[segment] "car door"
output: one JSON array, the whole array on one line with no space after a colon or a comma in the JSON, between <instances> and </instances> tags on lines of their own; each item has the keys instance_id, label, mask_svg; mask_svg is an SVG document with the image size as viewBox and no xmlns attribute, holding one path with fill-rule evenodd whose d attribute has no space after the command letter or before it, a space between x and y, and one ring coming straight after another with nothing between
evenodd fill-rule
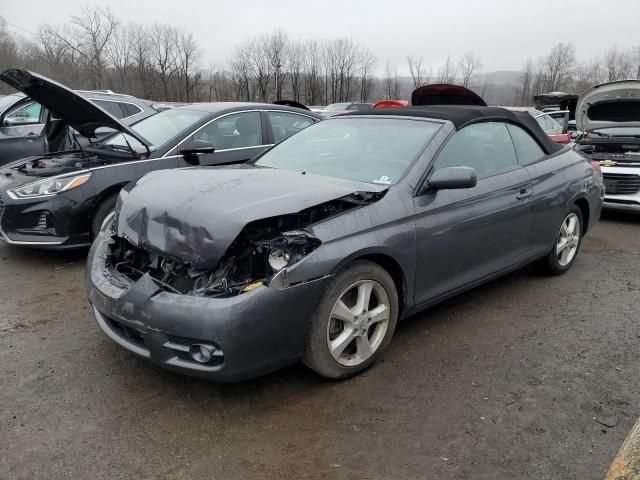
<instances>
[{"instance_id":1,"label":"car door","mask_svg":"<svg viewBox=\"0 0 640 480\"><path fill-rule=\"evenodd\" d=\"M453 135L434 160L431 173L446 166L468 166L474 168L479 176L477 184L474 188L455 190L441 190L417 196L414 200L416 219L416 304L424 304L463 287L477 282L517 264L526 254L529 231L532 221L531 196L531 182L527 170L518 164L514 146L504 122L484 122L467 126Z\"/></svg>"},{"instance_id":2,"label":"car door","mask_svg":"<svg viewBox=\"0 0 640 480\"><path fill-rule=\"evenodd\" d=\"M533 197L533 219L529 242L530 254L534 256L548 251L557 234L557 228L565 212L565 202L561 200L560 194L570 180L568 173L569 166L562 155L548 155L531 135L520 127L509 124L508 128L513 139L520 165L526 168L532 181Z\"/></svg>"},{"instance_id":3,"label":"car door","mask_svg":"<svg viewBox=\"0 0 640 480\"><path fill-rule=\"evenodd\" d=\"M214 146L215 150L214 154L200 154L199 161L201 165L219 165L245 162L251 159L269 147L269 138L266 120L262 118L260 111L244 111L225 114L205 124L180 143L177 150L184 148L194 141L207 142ZM182 166L188 166L187 162L181 158Z\"/></svg>"},{"instance_id":4,"label":"car door","mask_svg":"<svg viewBox=\"0 0 640 480\"><path fill-rule=\"evenodd\" d=\"M15 106L8 110L6 114L2 116L0 126L0 166L14 160L33 155L45 153L45 143L43 133L46 112L39 103L27 99L21 101Z\"/></svg>"}]
</instances>

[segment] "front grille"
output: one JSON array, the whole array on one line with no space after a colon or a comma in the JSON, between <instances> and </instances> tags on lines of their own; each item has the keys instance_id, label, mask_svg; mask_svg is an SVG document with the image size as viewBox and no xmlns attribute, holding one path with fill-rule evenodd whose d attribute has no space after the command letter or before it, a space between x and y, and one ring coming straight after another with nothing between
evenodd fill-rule
<instances>
[{"instance_id":1,"label":"front grille","mask_svg":"<svg viewBox=\"0 0 640 480\"><path fill-rule=\"evenodd\" d=\"M604 173L603 175L605 183L605 190L607 194L628 195L633 195L640 192L640 175L630 175L622 174Z\"/></svg>"},{"instance_id":2,"label":"front grille","mask_svg":"<svg viewBox=\"0 0 640 480\"><path fill-rule=\"evenodd\" d=\"M140 331L130 327L111 318L105 317L111 325L112 329L118 333L122 337L126 339L140 347L144 347L145 343Z\"/></svg>"}]
</instances>

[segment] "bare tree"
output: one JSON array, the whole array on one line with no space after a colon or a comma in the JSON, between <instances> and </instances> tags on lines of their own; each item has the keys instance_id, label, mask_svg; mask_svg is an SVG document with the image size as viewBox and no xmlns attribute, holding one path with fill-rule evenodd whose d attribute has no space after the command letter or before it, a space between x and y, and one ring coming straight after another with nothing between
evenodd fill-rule
<instances>
[{"instance_id":1,"label":"bare tree","mask_svg":"<svg viewBox=\"0 0 640 480\"><path fill-rule=\"evenodd\" d=\"M468 87L472 76L482 67L481 58L474 53L470 51L465 53L461 59L460 58L459 67L461 72L462 80L462 84L464 87Z\"/></svg>"},{"instance_id":2,"label":"bare tree","mask_svg":"<svg viewBox=\"0 0 640 480\"><path fill-rule=\"evenodd\" d=\"M428 78L426 77L426 73L423 66L423 56L417 57L407 56L407 61L412 79L415 90L416 89L428 82Z\"/></svg>"},{"instance_id":3,"label":"bare tree","mask_svg":"<svg viewBox=\"0 0 640 480\"><path fill-rule=\"evenodd\" d=\"M620 80L630 78L634 69L633 64L633 59L632 54L621 50L615 45L607 51L604 57L604 63L607 74L607 80L610 81Z\"/></svg>"},{"instance_id":4,"label":"bare tree","mask_svg":"<svg viewBox=\"0 0 640 480\"><path fill-rule=\"evenodd\" d=\"M400 96L400 91L399 78L396 66L392 64L388 59L385 66L385 75L383 79L383 83L384 95L386 99L398 99Z\"/></svg>"},{"instance_id":5,"label":"bare tree","mask_svg":"<svg viewBox=\"0 0 640 480\"><path fill-rule=\"evenodd\" d=\"M518 95L518 105L524 106L528 105L532 97L531 90L533 81L534 73L534 67L532 59L528 59L525 64L523 68L522 72L520 76L520 85Z\"/></svg>"},{"instance_id":6,"label":"bare tree","mask_svg":"<svg viewBox=\"0 0 640 480\"><path fill-rule=\"evenodd\" d=\"M322 62L322 48L319 42L315 40L310 40L305 45L304 70L305 82L305 93L304 98L306 103L312 105L316 104L321 101L323 86L323 80L321 76Z\"/></svg>"},{"instance_id":7,"label":"bare tree","mask_svg":"<svg viewBox=\"0 0 640 480\"><path fill-rule=\"evenodd\" d=\"M266 45L266 50L265 52L269 60L274 80L275 99L279 101L282 97L283 84L284 76L283 72L285 72L287 67L287 51L288 39L286 34L282 30L278 29L269 36Z\"/></svg>"},{"instance_id":8,"label":"bare tree","mask_svg":"<svg viewBox=\"0 0 640 480\"><path fill-rule=\"evenodd\" d=\"M301 101L302 93L305 53L306 53L304 43L291 41L287 44L287 54L292 96L294 101Z\"/></svg>"},{"instance_id":9,"label":"bare tree","mask_svg":"<svg viewBox=\"0 0 640 480\"><path fill-rule=\"evenodd\" d=\"M187 103L193 100L193 92L196 86L197 81L201 75L196 69L197 62L199 55L199 49L192 33L185 30L181 30L177 32L177 52L176 59L178 74L184 86L184 99ZM183 99L181 92L178 98Z\"/></svg>"},{"instance_id":10,"label":"bare tree","mask_svg":"<svg viewBox=\"0 0 640 480\"><path fill-rule=\"evenodd\" d=\"M177 32L172 26L155 23L149 33L149 54L151 58L153 67L157 70L163 87L164 98L167 99L171 98L169 90L171 77L176 74L176 61L178 53L176 45L177 43Z\"/></svg>"},{"instance_id":11,"label":"bare tree","mask_svg":"<svg viewBox=\"0 0 640 480\"><path fill-rule=\"evenodd\" d=\"M374 83L373 72L376 62L376 58L372 52L368 49L362 48L359 54L358 60L359 64L360 90L360 101L364 102L368 101L372 93Z\"/></svg>"},{"instance_id":12,"label":"bare tree","mask_svg":"<svg viewBox=\"0 0 640 480\"><path fill-rule=\"evenodd\" d=\"M443 83L450 84L454 83L456 76L456 67L450 56L448 56L446 61L439 70L438 75L438 79L439 83Z\"/></svg>"},{"instance_id":13,"label":"bare tree","mask_svg":"<svg viewBox=\"0 0 640 480\"><path fill-rule=\"evenodd\" d=\"M134 57L134 50L132 41L134 37L133 33L129 25L125 26L118 26L114 31L112 36L105 49L106 57L110 65L117 71L120 81L119 90L124 90L126 86L129 71L132 66Z\"/></svg>"},{"instance_id":14,"label":"bare tree","mask_svg":"<svg viewBox=\"0 0 640 480\"><path fill-rule=\"evenodd\" d=\"M575 64L575 51L572 43L559 43L554 47L550 53L545 59L545 74L548 89L554 91L560 89L569 79Z\"/></svg>"}]
</instances>

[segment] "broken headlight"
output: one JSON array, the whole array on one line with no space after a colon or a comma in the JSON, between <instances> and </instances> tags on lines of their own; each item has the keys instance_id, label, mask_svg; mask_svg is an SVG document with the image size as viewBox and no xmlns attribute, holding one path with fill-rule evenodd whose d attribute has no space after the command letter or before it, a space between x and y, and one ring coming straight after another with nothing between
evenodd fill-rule
<instances>
[{"instance_id":1,"label":"broken headlight","mask_svg":"<svg viewBox=\"0 0 640 480\"><path fill-rule=\"evenodd\" d=\"M87 173L86 174L66 177L53 177L27 184L13 189L8 192L11 197L15 199L22 199L49 196L71 190L80 186L87 182L92 174Z\"/></svg>"},{"instance_id":2,"label":"broken headlight","mask_svg":"<svg viewBox=\"0 0 640 480\"><path fill-rule=\"evenodd\" d=\"M268 256L268 262L270 267L276 272L280 271L288 265L291 259L291 255L289 251L278 248L271 250Z\"/></svg>"}]
</instances>

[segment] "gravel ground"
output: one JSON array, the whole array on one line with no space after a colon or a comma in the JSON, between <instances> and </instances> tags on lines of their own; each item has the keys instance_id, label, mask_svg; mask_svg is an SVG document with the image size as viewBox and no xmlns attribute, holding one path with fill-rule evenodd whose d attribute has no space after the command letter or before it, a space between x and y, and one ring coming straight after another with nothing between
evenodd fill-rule
<instances>
[{"instance_id":1,"label":"gravel ground","mask_svg":"<svg viewBox=\"0 0 640 480\"><path fill-rule=\"evenodd\" d=\"M401 323L383 361L358 378L338 383L322 380L300 365L235 386L214 384L157 371L109 341L98 329L91 318L83 286L84 252L49 254L0 246L0 479L114 478L300 479L304 478L465 479L602 479L619 446L640 413L640 356L640 216L607 215L589 235L572 270L562 277L548 278L527 268L467 293Z\"/></svg>"}]
</instances>

